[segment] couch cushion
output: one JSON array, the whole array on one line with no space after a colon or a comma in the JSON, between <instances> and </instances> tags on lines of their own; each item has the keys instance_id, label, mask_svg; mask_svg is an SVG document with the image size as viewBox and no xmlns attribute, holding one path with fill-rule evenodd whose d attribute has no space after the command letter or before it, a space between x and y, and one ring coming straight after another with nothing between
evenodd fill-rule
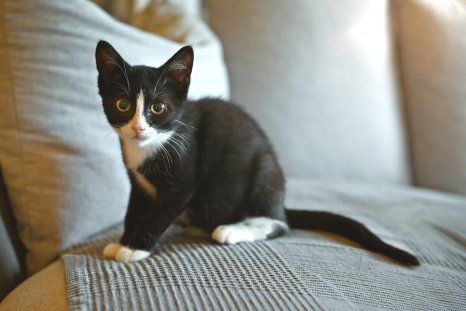
<instances>
[{"instance_id":1,"label":"couch cushion","mask_svg":"<svg viewBox=\"0 0 466 311\"><path fill-rule=\"evenodd\" d=\"M466 0L433 1L421 0L410 1L398 0L393 3L400 58L400 71L404 85L404 96L406 101L414 174L414 182L420 186L466 194L466 17Z\"/></svg>"},{"instance_id":2,"label":"couch cushion","mask_svg":"<svg viewBox=\"0 0 466 311\"><path fill-rule=\"evenodd\" d=\"M226 61L229 68L233 99L244 106L262 125L272 140L282 165L289 176L312 176L325 179L346 178L404 183L410 180L410 175L403 129L403 121L399 105L388 19L387 0L290 0L286 1L278 0L207 0L210 20L213 29L223 41Z\"/></svg>"},{"instance_id":3,"label":"couch cushion","mask_svg":"<svg viewBox=\"0 0 466 311\"><path fill-rule=\"evenodd\" d=\"M288 184L287 204L296 208L323 209L354 217L366 224L386 241L413 252L420 258L421 267L406 268L330 235L296 229L285 236L274 240L225 246L217 245L207 239L186 237L167 239L159 252L146 260L129 264L103 260L99 255L107 242L117 240L122 230L118 229L75 248L64 256L69 307L74 310L85 310L104 306L109 309L119 306L130 306L136 308L189 310L250 309L266 309L285 310L289 309L362 310L462 310L466 308L464 293L466 286L465 248L466 244L466 197L448 195L416 188L370 184L320 182L303 179L293 179Z\"/></svg>"},{"instance_id":4,"label":"couch cushion","mask_svg":"<svg viewBox=\"0 0 466 311\"><path fill-rule=\"evenodd\" d=\"M30 272L36 271L52 260L61 249L122 220L125 211L129 187L126 174L122 164L117 137L110 128L103 113L97 87L94 53L97 40L102 39L110 41L130 63L158 66L183 45L137 29L117 21L91 2L82 0L70 1L8 1L0 3L0 160L9 197L18 225L21 238L27 249L27 265ZM219 42L198 18L203 40L195 40L196 59L193 71L193 81L190 96L195 97L206 95L227 96L226 74Z\"/></svg>"},{"instance_id":5,"label":"couch cushion","mask_svg":"<svg viewBox=\"0 0 466 311\"><path fill-rule=\"evenodd\" d=\"M24 258L24 251L17 234L15 221L8 201L6 189L3 181L1 178L1 167L0 169L0 248L2 251L2 256L0 256L0 301L25 277Z\"/></svg>"},{"instance_id":6,"label":"couch cushion","mask_svg":"<svg viewBox=\"0 0 466 311\"><path fill-rule=\"evenodd\" d=\"M57 260L29 278L21 284L3 300L0 306L2 311L25 311L29 310L42 311L48 311L52 310L57 311L67 310L66 287L63 261Z\"/></svg>"}]
</instances>

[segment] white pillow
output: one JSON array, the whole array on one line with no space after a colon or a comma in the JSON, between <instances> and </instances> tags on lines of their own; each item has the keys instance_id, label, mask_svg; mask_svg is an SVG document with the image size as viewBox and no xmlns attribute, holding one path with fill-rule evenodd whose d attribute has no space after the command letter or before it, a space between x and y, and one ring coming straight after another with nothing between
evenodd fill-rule
<instances>
[{"instance_id":1,"label":"white pillow","mask_svg":"<svg viewBox=\"0 0 466 311\"><path fill-rule=\"evenodd\" d=\"M45 266L63 249L122 220L126 209L129 187L126 172L123 166L117 137L106 122L97 88L97 72L95 68L95 46L99 39L109 41L131 64L160 65L188 41L181 44L137 29L117 21L93 3L84 0L66 1L5 0L0 7L1 28L4 35L0 37L0 161L13 211L16 218L21 239L27 249L27 269L31 273ZM196 25L203 35L202 43L194 44L195 56L190 97L198 97L207 95L228 97L228 85L221 47L217 39L199 19Z\"/></svg>"}]
</instances>

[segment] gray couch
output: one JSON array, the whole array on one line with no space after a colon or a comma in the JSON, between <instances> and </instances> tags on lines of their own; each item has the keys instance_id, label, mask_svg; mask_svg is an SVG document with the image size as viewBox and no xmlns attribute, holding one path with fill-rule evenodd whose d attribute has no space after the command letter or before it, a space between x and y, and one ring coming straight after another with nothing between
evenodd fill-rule
<instances>
[{"instance_id":1,"label":"gray couch","mask_svg":"<svg viewBox=\"0 0 466 311\"><path fill-rule=\"evenodd\" d=\"M295 310L466 310L466 70L466 1L381 0L320 1L220 0L204 1L206 20L221 41L231 88L227 86L220 43L201 20L196 1L165 2L168 7L149 6L133 11L127 5L123 11L105 1L94 1L101 6L85 1L3 1L0 5L0 103L0 176L0 244L0 286L3 310L109 310L219 310L262 309ZM206 238L181 235L172 227L159 253L139 263L126 264L103 260L100 254L105 243L118 240L129 186L121 163L112 164L119 155L117 140L105 123L96 92L92 50L99 37L110 41L134 63L160 64L164 58L186 42L194 45L197 65L190 96L231 96L257 119L272 140L287 175L287 205L293 208L328 210L358 219L387 241L419 256L422 266L408 269L333 235L294 229L284 237L261 243L219 247ZM132 1L117 1L120 6Z\"/></svg>"}]
</instances>

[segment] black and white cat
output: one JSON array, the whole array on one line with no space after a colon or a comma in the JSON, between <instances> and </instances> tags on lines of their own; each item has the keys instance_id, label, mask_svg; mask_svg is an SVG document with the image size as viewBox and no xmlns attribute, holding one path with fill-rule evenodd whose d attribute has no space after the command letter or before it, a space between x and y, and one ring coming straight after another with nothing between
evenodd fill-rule
<instances>
[{"instance_id":1,"label":"black and white cat","mask_svg":"<svg viewBox=\"0 0 466 311\"><path fill-rule=\"evenodd\" d=\"M285 180L270 142L254 120L236 105L217 99L187 100L194 55L190 45L181 49L159 68L144 66L130 66L108 42L100 41L97 46L96 53L99 92L102 98L104 111L109 122L119 135L125 163L131 183L131 192L121 242L108 244L103 252L105 257L125 262L137 261L148 257L154 250L160 236L175 220L210 233L212 239L220 243L231 244L269 239L282 235L292 228L316 229L333 232L350 238L368 249L384 254L408 265L418 265L419 261L413 255L385 243L361 224L349 218L327 212L289 210L284 208Z\"/></svg>"}]
</instances>

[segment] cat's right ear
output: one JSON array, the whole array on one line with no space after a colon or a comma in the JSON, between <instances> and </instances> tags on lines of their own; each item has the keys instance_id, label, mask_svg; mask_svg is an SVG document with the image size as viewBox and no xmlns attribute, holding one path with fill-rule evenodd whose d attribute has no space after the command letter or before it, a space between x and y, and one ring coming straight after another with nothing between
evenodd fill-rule
<instances>
[{"instance_id":1,"label":"cat's right ear","mask_svg":"<svg viewBox=\"0 0 466 311\"><path fill-rule=\"evenodd\" d=\"M111 44L102 40L98 42L95 53L97 70L98 70L100 76L105 79L117 79L122 76L126 74L126 69L129 65L126 63L119 53L115 50Z\"/></svg>"}]
</instances>

